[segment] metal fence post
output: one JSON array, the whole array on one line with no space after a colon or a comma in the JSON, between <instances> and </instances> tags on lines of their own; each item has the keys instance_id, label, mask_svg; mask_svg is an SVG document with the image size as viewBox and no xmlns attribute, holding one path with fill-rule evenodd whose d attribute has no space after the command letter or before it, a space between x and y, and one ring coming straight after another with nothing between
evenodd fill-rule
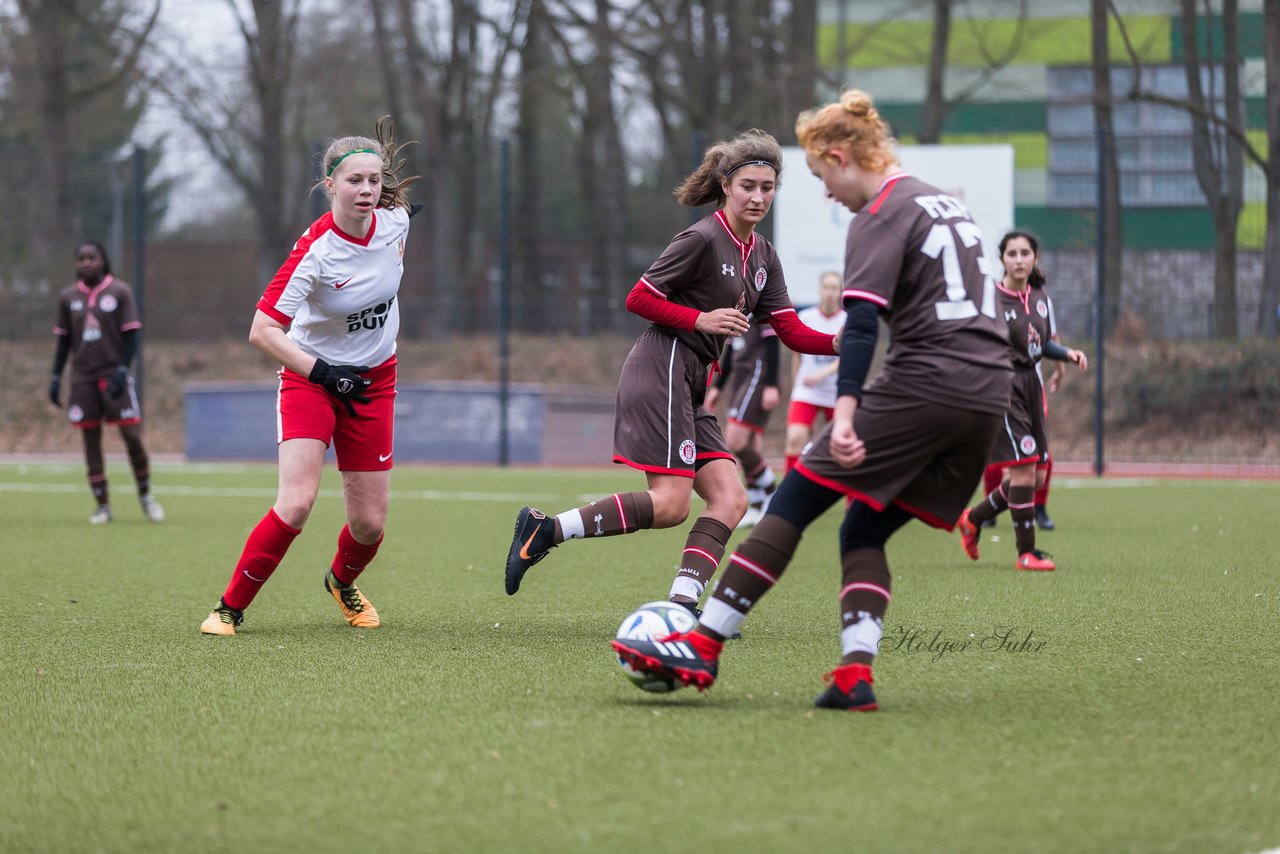
<instances>
[{"instance_id":1,"label":"metal fence post","mask_svg":"<svg viewBox=\"0 0 1280 854\"><path fill-rule=\"evenodd\" d=\"M1104 387L1104 350L1106 306L1106 252L1107 230L1105 196L1106 166L1106 127L1097 128L1097 183L1096 238L1095 357L1095 416L1094 420L1095 444L1094 472L1097 477L1103 476L1105 464L1104 441L1105 392Z\"/></svg>"},{"instance_id":2,"label":"metal fence post","mask_svg":"<svg viewBox=\"0 0 1280 854\"><path fill-rule=\"evenodd\" d=\"M499 406L500 410L499 433L499 466L508 466L510 459L509 413L510 395L510 336L512 276L512 252L511 169L512 147L510 138L503 138L500 148L500 217L498 238L500 267L499 286Z\"/></svg>"}]
</instances>

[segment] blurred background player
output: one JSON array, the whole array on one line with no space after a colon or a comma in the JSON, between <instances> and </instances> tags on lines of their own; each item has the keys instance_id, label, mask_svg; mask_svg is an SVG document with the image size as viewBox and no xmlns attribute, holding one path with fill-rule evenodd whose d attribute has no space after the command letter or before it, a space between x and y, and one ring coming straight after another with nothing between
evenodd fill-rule
<instances>
[{"instance_id":1,"label":"blurred background player","mask_svg":"<svg viewBox=\"0 0 1280 854\"><path fill-rule=\"evenodd\" d=\"M765 516L733 553L695 630L652 641L613 640L615 651L634 667L705 688L714 682L724 641L778 581L792 559L805 529L840 498L852 497L840 530L842 578L839 593L841 661L827 677L830 686L814 701L818 707L858 711L876 710L871 665L883 633L883 620L890 598L890 573L884 550L887 540L912 517L950 531L980 481L986 456L1009 398L1011 371L1007 332L998 317L979 228L961 202L900 170L887 126L864 91L848 89L837 102L799 116L795 130L810 169L822 180L829 196L856 214L848 230L842 297L847 314L841 347L835 415L780 485ZM882 371L865 390L863 386L875 352L882 312L893 342Z\"/></svg>"},{"instance_id":2,"label":"blurred background player","mask_svg":"<svg viewBox=\"0 0 1280 854\"><path fill-rule=\"evenodd\" d=\"M726 388L729 402L725 438L729 448L740 464L746 485L747 509L737 528L750 527L759 521L776 486L776 475L763 455L763 438L771 413L776 409L781 398L778 382L780 348L776 332L768 323L752 323L746 335L731 339L721 362L721 375L708 391L704 406L714 412L721 388Z\"/></svg>"},{"instance_id":3,"label":"blurred background player","mask_svg":"<svg viewBox=\"0 0 1280 854\"><path fill-rule=\"evenodd\" d=\"M118 425L135 479L139 501L145 517L156 524L165 520L164 510L150 494L149 458L142 442L141 408L129 367L137 353L141 323L131 286L113 276L106 250L99 241L81 241L74 250L78 281L60 294L54 331L57 340L49 391L50 403L60 408L61 374L70 354L71 362L71 384L67 412L70 423L81 431L89 486L98 506L88 520L92 525L113 521L102 444L102 423Z\"/></svg>"},{"instance_id":4,"label":"blurred background player","mask_svg":"<svg viewBox=\"0 0 1280 854\"><path fill-rule=\"evenodd\" d=\"M727 339L747 333L751 317L770 324L787 347L803 352L835 353L836 339L802 326L790 298L775 249L754 230L771 208L781 169L781 151L774 137L754 129L709 146L699 167L675 191L681 204L692 208L713 203L719 209L676 236L627 296L627 309L652 323L635 343L623 366L617 389L613 461L645 472L648 490L615 494L551 517L528 505L518 512L506 565L506 593L516 594L527 571L565 540L622 535L650 528L669 528L682 524L689 515L694 490L707 504L690 529L668 598L693 610L716 569L732 531L745 515L747 500L737 467L714 414L704 406L711 369L720 359Z\"/></svg>"},{"instance_id":5,"label":"blurred background player","mask_svg":"<svg viewBox=\"0 0 1280 854\"><path fill-rule=\"evenodd\" d=\"M282 365L277 407L279 484L276 502L250 534L224 594L199 629L203 634L231 636L242 621L244 611L272 575L309 516L318 492L327 447L332 442L342 477L346 518L324 583L350 625L361 628L378 628L381 617L355 583L381 546L389 499L396 387L396 338L399 327L398 297L410 217L415 213L404 193L418 178L397 178L402 162L389 117L376 123L375 139L356 135L333 140L322 158L323 186L331 201L331 210L308 227L258 302L249 342Z\"/></svg>"},{"instance_id":6,"label":"blurred background player","mask_svg":"<svg viewBox=\"0 0 1280 854\"><path fill-rule=\"evenodd\" d=\"M1045 278L1038 266L1039 241L1027 231L1013 230L1000 239L999 250L1005 273L997 289L998 311L1008 326L1015 381L1002 427L990 451L990 461L1006 469L1006 479L975 506L965 511L958 524L964 551L973 560L978 560L980 524L1009 508L1014 528L1018 556L1015 567L1025 571L1053 571L1056 566L1036 545L1033 493L1045 481L1039 465L1047 462L1048 444L1044 388L1037 366L1042 358L1078 364L1082 371L1087 369L1087 359L1081 351L1066 348L1053 339L1048 298L1043 289Z\"/></svg>"},{"instance_id":7,"label":"blurred background player","mask_svg":"<svg viewBox=\"0 0 1280 854\"><path fill-rule=\"evenodd\" d=\"M1054 531L1057 525L1047 512L1047 504L1053 472L1054 460L1051 452L1046 450L1045 462L1037 464L1037 487L1034 495L1035 523L1039 530ZM1042 376L1043 361L1037 364L1037 371L1040 375L1045 388L1044 401L1044 414L1047 419L1049 395L1056 393L1067 373L1066 363L1054 362L1053 371L1047 380ZM984 471L984 495L997 489L1004 480L1005 470L1001 464L993 463ZM1054 342L1060 342L1052 298L1046 292L1045 299L1048 307L1050 336ZM993 528L996 524L996 516L991 516L981 523L981 528ZM1042 287L1047 286L1047 280Z\"/></svg>"},{"instance_id":8,"label":"blurred background player","mask_svg":"<svg viewBox=\"0 0 1280 854\"><path fill-rule=\"evenodd\" d=\"M803 354L798 358L787 415L785 445L786 472L791 471L811 437L814 423L820 413L828 424L832 418L837 395L837 375L840 360L835 356ZM819 304L800 311L799 317L806 325L824 332L839 333L844 329L846 314L840 303L841 279L839 272L829 271L822 274L819 281Z\"/></svg>"}]
</instances>

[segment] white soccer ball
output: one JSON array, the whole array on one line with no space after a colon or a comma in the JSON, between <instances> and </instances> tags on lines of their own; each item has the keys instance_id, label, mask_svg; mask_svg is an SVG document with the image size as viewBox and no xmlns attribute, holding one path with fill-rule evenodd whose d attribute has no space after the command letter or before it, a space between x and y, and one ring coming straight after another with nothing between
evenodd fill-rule
<instances>
[{"instance_id":1,"label":"white soccer ball","mask_svg":"<svg viewBox=\"0 0 1280 854\"><path fill-rule=\"evenodd\" d=\"M691 612L681 605L667 601L653 601L640 606L631 612L622 622L615 636L620 640L650 640L663 637L674 632L687 632L693 630L697 624L697 620ZM664 693L673 691L685 686L681 680L638 671L620 658L619 664L627 678L634 684L646 692Z\"/></svg>"}]
</instances>

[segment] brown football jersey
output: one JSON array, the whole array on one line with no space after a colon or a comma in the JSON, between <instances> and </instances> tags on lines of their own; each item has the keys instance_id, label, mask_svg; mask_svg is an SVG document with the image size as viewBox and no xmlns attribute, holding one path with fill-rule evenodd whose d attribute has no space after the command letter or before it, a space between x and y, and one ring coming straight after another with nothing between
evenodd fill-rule
<instances>
[{"instance_id":1,"label":"brown football jersey","mask_svg":"<svg viewBox=\"0 0 1280 854\"><path fill-rule=\"evenodd\" d=\"M891 387L895 393L968 410L1001 414L1008 404L1011 374L1008 332L997 311L996 289L979 227L960 201L903 172L888 176L874 197L854 218L848 231L843 299L866 299L879 307L890 329L890 346L885 365L871 387Z\"/></svg>"},{"instance_id":2,"label":"brown football jersey","mask_svg":"<svg viewBox=\"0 0 1280 854\"><path fill-rule=\"evenodd\" d=\"M766 323L773 312L792 307L777 252L766 239L756 234L745 244L733 234L722 211L717 211L677 235L642 277L642 282L674 303L706 312L724 308L734 308L753 316L754 323ZM726 337L661 326L663 331L677 338L706 364L720 359Z\"/></svg>"},{"instance_id":3,"label":"brown football jersey","mask_svg":"<svg viewBox=\"0 0 1280 854\"><path fill-rule=\"evenodd\" d=\"M89 379L109 376L123 360L123 333L141 328L132 289L127 283L108 275L93 289L81 282L64 289L60 296L54 334L70 336L71 369L73 378Z\"/></svg>"},{"instance_id":4,"label":"brown football jersey","mask_svg":"<svg viewBox=\"0 0 1280 854\"><path fill-rule=\"evenodd\" d=\"M1052 318L1051 302L1041 288L1028 285L1022 292L1008 290L1002 285L997 285L1000 315L1007 325L1010 342L1012 362L1016 368L1031 369L1041 360L1045 343L1053 338L1056 330Z\"/></svg>"}]
</instances>

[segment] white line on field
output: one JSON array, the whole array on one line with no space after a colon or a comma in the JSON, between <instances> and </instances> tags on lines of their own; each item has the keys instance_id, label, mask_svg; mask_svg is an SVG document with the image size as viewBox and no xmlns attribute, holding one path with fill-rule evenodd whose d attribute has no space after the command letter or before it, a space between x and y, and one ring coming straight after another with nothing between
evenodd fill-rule
<instances>
[{"instance_id":1,"label":"white line on field","mask_svg":"<svg viewBox=\"0 0 1280 854\"><path fill-rule=\"evenodd\" d=\"M563 500L563 494L526 494L431 490L391 490L391 498L401 500L501 502L501 503L544 502ZM153 486L152 493L160 495L204 497L259 498L274 498L277 493L276 488L258 487L218 487L173 485ZM0 493L24 493L61 494L80 493L87 490L83 484L29 483L0 482ZM319 498L343 498L342 489L319 489Z\"/></svg>"}]
</instances>

